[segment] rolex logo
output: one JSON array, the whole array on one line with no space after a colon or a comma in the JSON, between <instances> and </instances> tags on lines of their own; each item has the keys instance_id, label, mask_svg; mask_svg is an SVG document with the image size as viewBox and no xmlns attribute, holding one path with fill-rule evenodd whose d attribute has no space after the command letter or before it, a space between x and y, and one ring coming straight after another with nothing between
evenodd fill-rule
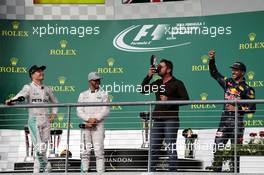
<instances>
[{"instance_id":1,"label":"rolex logo","mask_svg":"<svg viewBox=\"0 0 264 175\"><path fill-rule=\"evenodd\" d=\"M122 110L122 106L111 106L111 110ZM111 95L108 96L110 104L112 102L113 102L114 97Z\"/></svg>"},{"instance_id":2,"label":"rolex logo","mask_svg":"<svg viewBox=\"0 0 264 175\"><path fill-rule=\"evenodd\" d=\"M113 66L115 62L114 58L108 58L107 61L109 67L113 67Z\"/></svg>"},{"instance_id":3,"label":"rolex logo","mask_svg":"<svg viewBox=\"0 0 264 175\"><path fill-rule=\"evenodd\" d=\"M63 76L59 76L61 77L58 77L58 80L60 85L64 85L66 80L67 79Z\"/></svg>"},{"instance_id":4,"label":"rolex logo","mask_svg":"<svg viewBox=\"0 0 264 175\"><path fill-rule=\"evenodd\" d=\"M206 93L202 93L200 94L201 100L207 100L208 94Z\"/></svg>"},{"instance_id":5,"label":"rolex logo","mask_svg":"<svg viewBox=\"0 0 264 175\"><path fill-rule=\"evenodd\" d=\"M61 40L60 42L60 46L62 49L66 48L67 44L67 41L65 40Z\"/></svg>"},{"instance_id":6,"label":"rolex logo","mask_svg":"<svg viewBox=\"0 0 264 175\"><path fill-rule=\"evenodd\" d=\"M259 87L263 88L264 86L264 81L262 80L254 80L255 78L255 73L252 71L250 71L246 74L249 81L247 81L247 84L252 87Z\"/></svg>"},{"instance_id":7,"label":"rolex logo","mask_svg":"<svg viewBox=\"0 0 264 175\"><path fill-rule=\"evenodd\" d=\"M197 110L210 109L215 109L216 107L216 105L214 104L192 104L191 107L191 109ZM201 100L203 101L207 100L208 96L208 94L204 92L205 93L201 93L200 96Z\"/></svg>"},{"instance_id":8,"label":"rolex logo","mask_svg":"<svg viewBox=\"0 0 264 175\"><path fill-rule=\"evenodd\" d=\"M62 76L60 76L57 78L59 85L51 86L53 85L49 86L54 92L56 92L71 93L76 91L76 90L75 86L71 85L65 85L66 79L66 77Z\"/></svg>"},{"instance_id":9,"label":"rolex logo","mask_svg":"<svg viewBox=\"0 0 264 175\"><path fill-rule=\"evenodd\" d=\"M208 64L209 57L207 55L203 55L201 58L203 64Z\"/></svg>"},{"instance_id":10,"label":"rolex logo","mask_svg":"<svg viewBox=\"0 0 264 175\"><path fill-rule=\"evenodd\" d=\"M9 37L28 37L29 35L29 31L19 30L19 29L21 25L19 21L14 21L10 23L10 25L9 29L5 30L2 30L1 28L0 36Z\"/></svg>"},{"instance_id":11,"label":"rolex logo","mask_svg":"<svg viewBox=\"0 0 264 175\"><path fill-rule=\"evenodd\" d=\"M250 119L254 118L253 117L253 115L254 114L251 113L247 114L247 118Z\"/></svg>"},{"instance_id":12,"label":"rolex logo","mask_svg":"<svg viewBox=\"0 0 264 175\"><path fill-rule=\"evenodd\" d=\"M14 57L13 56L10 60L12 66L16 66L18 61L18 59Z\"/></svg>"},{"instance_id":13,"label":"rolex logo","mask_svg":"<svg viewBox=\"0 0 264 175\"><path fill-rule=\"evenodd\" d=\"M255 40L256 36L256 34L255 33L251 33L248 35L250 42L253 42Z\"/></svg>"},{"instance_id":14,"label":"rolex logo","mask_svg":"<svg viewBox=\"0 0 264 175\"><path fill-rule=\"evenodd\" d=\"M61 122L64 120L64 114L62 113L58 113L57 116L58 121Z\"/></svg>"},{"instance_id":15,"label":"rolex logo","mask_svg":"<svg viewBox=\"0 0 264 175\"><path fill-rule=\"evenodd\" d=\"M249 80L253 80L254 78L255 73L253 71L249 71L247 74Z\"/></svg>"},{"instance_id":16,"label":"rolex logo","mask_svg":"<svg viewBox=\"0 0 264 175\"><path fill-rule=\"evenodd\" d=\"M15 57L13 57L9 59L11 66L0 66L0 73L28 73L27 68L28 67L24 67L18 66L17 65L19 59Z\"/></svg>"},{"instance_id":17,"label":"rolex logo","mask_svg":"<svg viewBox=\"0 0 264 175\"><path fill-rule=\"evenodd\" d=\"M192 71L198 72L205 71L209 71L209 67L208 63L209 57L206 55L204 55L200 57L201 60L203 64L193 65L192 66Z\"/></svg>"},{"instance_id":18,"label":"rolex logo","mask_svg":"<svg viewBox=\"0 0 264 175\"><path fill-rule=\"evenodd\" d=\"M17 21L13 21L12 24L13 29L16 30L19 28L19 24L21 24Z\"/></svg>"},{"instance_id":19,"label":"rolex logo","mask_svg":"<svg viewBox=\"0 0 264 175\"><path fill-rule=\"evenodd\" d=\"M250 33L248 34L249 42L241 43L239 45L239 50L243 50L254 49L264 49L264 42L262 41L256 41L256 35L258 35L254 33Z\"/></svg>"},{"instance_id":20,"label":"rolex logo","mask_svg":"<svg viewBox=\"0 0 264 175\"><path fill-rule=\"evenodd\" d=\"M68 47L68 42L65 40L60 40L59 44L60 46L60 48L54 49L50 49L49 51L49 55L62 56L76 56L77 54L77 50L75 49L70 49L66 48Z\"/></svg>"},{"instance_id":21,"label":"rolex logo","mask_svg":"<svg viewBox=\"0 0 264 175\"><path fill-rule=\"evenodd\" d=\"M108 65L108 67L99 67L97 68L97 72L100 74L123 74L124 72L124 68L122 67L114 67L114 65L116 61L114 58L111 57L106 60L106 61Z\"/></svg>"},{"instance_id":22,"label":"rolex logo","mask_svg":"<svg viewBox=\"0 0 264 175\"><path fill-rule=\"evenodd\" d=\"M109 95L109 102L112 102L114 98L112 95Z\"/></svg>"},{"instance_id":23,"label":"rolex logo","mask_svg":"<svg viewBox=\"0 0 264 175\"><path fill-rule=\"evenodd\" d=\"M56 121L52 123L51 124L51 128L55 128L57 129L62 128L66 128L64 129L71 127L69 128L73 128L73 127L72 123L68 124L67 122L64 122L64 113L58 113L56 119Z\"/></svg>"}]
</instances>

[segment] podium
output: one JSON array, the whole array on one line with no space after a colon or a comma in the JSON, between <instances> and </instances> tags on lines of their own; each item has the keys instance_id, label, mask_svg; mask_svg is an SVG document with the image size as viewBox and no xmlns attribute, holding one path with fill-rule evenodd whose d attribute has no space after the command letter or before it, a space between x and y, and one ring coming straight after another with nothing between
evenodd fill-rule
<instances>
[{"instance_id":1,"label":"podium","mask_svg":"<svg viewBox=\"0 0 264 175\"><path fill-rule=\"evenodd\" d=\"M107 172L146 172L148 164L148 149L105 149L105 166ZM203 168L203 164L201 161L192 159L178 159L179 171L196 170L200 170ZM65 172L65 158L57 157L59 158L49 158L54 173L55 172ZM14 168L15 171L22 171L29 172L33 171L33 162L29 163L30 162L16 162ZM68 172L80 172L81 163L81 159L75 159L69 158L68 165ZM96 172L96 166L95 159L93 151L91 157L90 172ZM162 171L166 171L166 161L162 160L161 161L158 168Z\"/></svg>"}]
</instances>

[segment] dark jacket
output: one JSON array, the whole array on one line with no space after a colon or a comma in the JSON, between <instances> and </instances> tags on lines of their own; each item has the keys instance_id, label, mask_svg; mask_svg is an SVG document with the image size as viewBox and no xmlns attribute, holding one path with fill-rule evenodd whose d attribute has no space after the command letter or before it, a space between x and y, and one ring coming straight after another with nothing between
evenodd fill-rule
<instances>
[{"instance_id":1,"label":"dark jacket","mask_svg":"<svg viewBox=\"0 0 264 175\"><path fill-rule=\"evenodd\" d=\"M164 84L162 79L159 79L151 83L150 82L151 78L147 77L145 77L142 83L142 89L143 89L142 93L153 92L153 86L159 87L157 92L155 92L157 102L158 101L160 101L160 95L164 95L168 97L168 100L189 100L189 97L186 89L183 82L179 80L174 77L170 80ZM153 116L155 118L159 118L163 119L170 118L178 118L179 104L174 104L176 105L156 105L154 109Z\"/></svg>"}]
</instances>

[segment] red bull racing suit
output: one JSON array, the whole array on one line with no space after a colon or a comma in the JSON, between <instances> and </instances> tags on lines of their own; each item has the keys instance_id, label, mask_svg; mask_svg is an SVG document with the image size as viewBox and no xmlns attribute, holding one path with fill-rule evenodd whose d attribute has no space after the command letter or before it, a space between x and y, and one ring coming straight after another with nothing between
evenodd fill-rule
<instances>
[{"instance_id":1,"label":"red bull racing suit","mask_svg":"<svg viewBox=\"0 0 264 175\"><path fill-rule=\"evenodd\" d=\"M226 100L245 99L255 99L255 93L254 89L247 84L244 77L242 81L238 82L233 79L234 78L229 78L225 77L219 73L215 64L215 60L213 58L209 63L209 68L211 76L215 79L224 90L224 99ZM217 146L217 148L219 144L227 145L226 144L230 138L232 144L234 144L234 140L235 136L234 134L235 126L235 111L232 111L228 110L228 105L233 105L231 104L225 104L224 109L222 113L221 119L218 130L217 130L215 138L215 146ZM238 120L237 140L237 144L242 144L244 131L243 120L243 115L246 113L254 113L256 109L256 105L253 103L249 103L247 104L239 104L238 107ZM218 171L221 171L222 167L222 161L218 162Z\"/></svg>"}]
</instances>

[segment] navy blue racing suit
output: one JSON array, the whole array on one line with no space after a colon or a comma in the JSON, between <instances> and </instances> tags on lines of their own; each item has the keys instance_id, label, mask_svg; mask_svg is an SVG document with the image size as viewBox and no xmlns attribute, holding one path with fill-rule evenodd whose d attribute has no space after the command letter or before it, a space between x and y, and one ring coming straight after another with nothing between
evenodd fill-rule
<instances>
[{"instance_id":1,"label":"navy blue racing suit","mask_svg":"<svg viewBox=\"0 0 264 175\"><path fill-rule=\"evenodd\" d=\"M244 77L240 82L235 81L233 78L229 78L225 77L219 73L215 64L215 60L211 59L209 63L209 68L211 76L217 81L224 91L224 100L247 99L255 99L255 93L254 89L247 84ZM235 111L229 111L227 107L232 104L225 104L224 109L222 113L221 119L215 138L215 145L216 149L222 147L219 145L226 145L226 144L230 138L232 144L234 144L234 140L235 136L234 134L235 128ZM254 113L256 109L256 105L253 103L246 104L238 104L238 119L237 144L242 144L243 140L244 129L243 120L243 115L246 113ZM217 163L218 167L217 171L221 171L222 167L222 161ZM216 153L214 158L216 160Z\"/></svg>"}]
</instances>

